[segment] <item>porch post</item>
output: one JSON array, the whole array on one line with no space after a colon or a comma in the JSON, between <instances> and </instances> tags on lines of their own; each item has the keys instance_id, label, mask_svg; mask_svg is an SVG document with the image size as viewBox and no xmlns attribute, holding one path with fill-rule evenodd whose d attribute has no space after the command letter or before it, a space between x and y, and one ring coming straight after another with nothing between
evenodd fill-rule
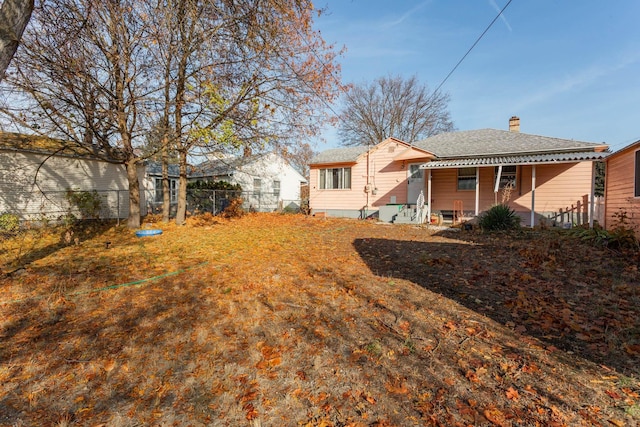
<instances>
[{"instance_id":1,"label":"porch post","mask_svg":"<svg viewBox=\"0 0 640 427\"><path fill-rule=\"evenodd\" d=\"M594 224L595 204L595 196L596 174L596 164L594 160L592 163L592 176L590 196L589 219L589 229L593 229Z\"/></svg>"},{"instance_id":2,"label":"porch post","mask_svg":"<svg viewBox=\"0 0 640 427\"><path fill-rule=\"evenodd\" d=\"M432 171L431 169L427 169L427 179L428 177L427 186L427 218L428 224L431 224L431 206L432 184Z\"/></svg>"},{"instance_id":3,"label":"porch post","mask_svg":"<svg viewBox=\"0 0 640 427\"><path fill-rule=\"evenodd\" d=\"M532 165L532 178L531 185L532 189L531 194L532 194L531 203L531 225L529 225L533 228L535 224L535 200L536 178L536 165Z\"/></svg>"},{"instance_id":4,"label":"porch post","mask_svg":"<svg viewBox=\"0 0 640 427\"><path fill-rule=\"evenodd\" d=\"M475 216L477 217L479 214L479 188L480 168L476 166L476 177L475 198Z\"/></svg>"}]
</instances>

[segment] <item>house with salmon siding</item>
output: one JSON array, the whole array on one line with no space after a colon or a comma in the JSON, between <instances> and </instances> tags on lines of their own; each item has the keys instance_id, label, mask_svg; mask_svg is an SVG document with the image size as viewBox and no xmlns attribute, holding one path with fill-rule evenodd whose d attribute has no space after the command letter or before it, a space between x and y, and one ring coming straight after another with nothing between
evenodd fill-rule
<instances>
[{"instance_id":1,"label":"house with salmon siding","mask_svg":"<svg viewBox=\"0 0 640 427\"><path fill-rule=\"evenodd\" d=\"M509 121L509 130L485 129L445 133L411 143L389 138L374 146L340 148L325 151L316 156L310 164L310 207L313 215L360 218L379 217L382 221L423 223L437 215L454 221L477 216L497 203L506 203L521 216L523 225L533 226L541 222L586 224L593 221L593 205L595 186L595 162L604 160L608 153L606 144L579 141L520 133L520 118L512 117Z\"/></svg>"},{"instance_id":2,"label":"house with salmon siding","mask_svg":"<svg viewBox=\"0 0 640 427\"><path fill-rule=\"evenodd\" d=\"M610 230L622 225L635 229L636 236L640 237L640 140L639 140L609 155L606 160L605 201L605 228Z\"/></svg>"}]
</instances>

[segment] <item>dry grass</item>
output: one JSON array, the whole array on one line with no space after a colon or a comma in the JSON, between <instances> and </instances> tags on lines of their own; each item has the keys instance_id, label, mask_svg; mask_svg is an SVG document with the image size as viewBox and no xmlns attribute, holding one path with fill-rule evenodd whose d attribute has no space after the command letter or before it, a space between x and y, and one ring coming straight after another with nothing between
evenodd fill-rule
<instances>
[{"instance_id":1,"label":"dry grass","mask_svg":"<svg viewBox=\"0 0 640 427\"><path fill-rule=\"evenodd\" d=\"M78 243L67 245L59 233L33 231L3 242L0 251L0 394L0 425L87 425L342 426L483 425L516 426L634 425L640 423L640 315L638 260L581 246L576 240L550 232L529 232L513 236L487 236L471 233L433 234L425 229L346 220L317 219L291 215L251 214L239 220L190 219L186 226L164 225L161 236L138 238L124 228L107 227L80 232Z\"/></svg>"}]
</instances>

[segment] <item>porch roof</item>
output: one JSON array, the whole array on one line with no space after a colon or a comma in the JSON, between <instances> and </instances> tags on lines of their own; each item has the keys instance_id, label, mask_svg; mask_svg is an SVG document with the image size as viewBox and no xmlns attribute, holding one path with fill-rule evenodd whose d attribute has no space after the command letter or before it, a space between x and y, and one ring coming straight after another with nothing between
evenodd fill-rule
<instances>
[{"instance_id":1,"label":"porch roof","mask_svg":"<svg viewBox=\"0 0 640 427\"><path fill-rule=\"evenodd\" d=\"M441 169L467 167L488 167L504 165L523 165L548 164L571 163L585 161L597 161L602 160L607 157L610 153L604 152L585 151L581 152L555 153L501 156L483 157L473 157L438 160L425 163L420 166L421 169Z\"/></svg>"}]
</instances>

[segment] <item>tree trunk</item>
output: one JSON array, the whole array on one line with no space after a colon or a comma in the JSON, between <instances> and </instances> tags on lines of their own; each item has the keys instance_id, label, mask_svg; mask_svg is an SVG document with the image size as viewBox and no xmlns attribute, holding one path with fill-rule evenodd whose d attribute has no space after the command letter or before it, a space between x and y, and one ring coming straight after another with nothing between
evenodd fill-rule
<instances>
[{"instance_id":1,"label":"tree trunk","mask_svg":"<svg viewBox=\"0 0 640 427\"><path fill-rule=\"evenodd\" d=\"M186 217L186 202L187 180L187 150L179 150L179 166L180 172L179 181L178 196L179 194L176 216L176 224L181 225L185 223Z\"/></svg>"},{"instance_id":2,"label":"tree trunk","mask_svg":"<svg viewBox=\"0 0 640 427\"><path fill-rule=\"evenodd\" d=\"M6 70L17 49L21 37L30 19L32 11L34 7L34 0L4 0L0 8L0 81L2 81Z\"/></svg>"},{"instance_id":3,"label":"tree trunk","mask_svg":"<svg viewBox=\"0 0 640 427\"><path fill-rule=\"evenodd\" d=\"M163 145L162 152L162 183L163 197L162 208L163 222L169 222L170 216L171 202L171 198L168 171L168 156L166 153L166 149Z\"/></svg>"},{"instance_id":4,"label":"tree trunk","mask_svg":"<svg viewBox=\"0 0 640 427\"><path fill-rule=\"evenodd\" d=\"M140 205L140 192L136 159L129 159L126 163L126 168L129 187L129 214L127 222L127 226L130 228L139 228L141 224Z\"/></svg>"}]
</instances>

